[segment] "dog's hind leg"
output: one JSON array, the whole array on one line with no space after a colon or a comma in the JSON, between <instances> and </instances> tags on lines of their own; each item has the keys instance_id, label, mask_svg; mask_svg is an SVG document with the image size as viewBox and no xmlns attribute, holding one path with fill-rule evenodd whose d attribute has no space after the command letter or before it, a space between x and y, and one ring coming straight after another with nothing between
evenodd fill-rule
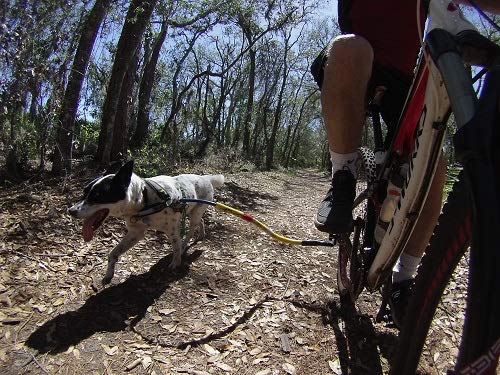
<instances>
[{"instance_id":1,"label":"dog's hind leg","mask_svg":"<svg viewBox=\"0 0 500 375\"><path fill-rule=\"evenodd\" d=\"M179 235L175 234L177 235L172 235L170 236L171 244L173 251L173 255L172 260L169 265L168 267L171 271L176 269L181 265L182 261L183 248L182 247L182 241Z\"/></svg>"},{"instance_id":2,"label":"dog's hind leg","mask_svg":"<svg viewBox=\"0 0 500 375\"><path fill-rule=\"evenodd\" d=\"M184 240L183 245L184 249L187 248L190 239L193 238L195 242L201 240L205 237L205 231L204 222L202 217L207 207L203 205L199 205L194 207L190 214L190 222L189 231L187 235ZM193 236L197 233L196 237Z\"/></svg>"},{"instance_id":3,"label":"dog's hind leg","mask_svg":"<svg viewBox=\"0 0 500 375\"><path fill-rule=\"evenodd\" d=\"M169 218L167 222L164 230L168 237L169 237L173 252L173 257L168 267L170 270L174 270L179 267L182 261L182 255L184 250L181 235L181 221L182 223L181 213L177 212L171 211L167 208L166 215L168 211Z\"/></svg>"},{"instance_id":4,"label":"dog's hind leg","mask_svg":"<svg viewBox=\"0 0 500 375\"><path fill-rule=\"evenodd\" d=\"M109 284L114 275L115 267L116 263L121 255L140 241L144 236L145 232L130 232L130 230L127 234L118 244L111 252L108 256L108 264L106 274L102 281L103 285Z\"/></svg>"}]
</instances>

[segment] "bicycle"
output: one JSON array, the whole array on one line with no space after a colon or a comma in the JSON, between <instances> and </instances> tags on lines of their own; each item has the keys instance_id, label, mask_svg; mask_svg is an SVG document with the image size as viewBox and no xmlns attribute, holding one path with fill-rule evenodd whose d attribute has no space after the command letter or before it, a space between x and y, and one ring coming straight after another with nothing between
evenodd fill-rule
<instances>
[{"instance_id":1,"label":"bicycle","mask_svg":"<svg viewBox=\"0 0 500 375\"><path fill-rule=\"evenodd\" d=\"M500 120L500 47L478 33L475 29L449 1L431 0L429 7L429 22L422 50L416 65L415 77L403 110L396 133L387 152L381 153L383 146L380 124L377 120L376 105L373 124L376 153L366 148L359 149L361 159L360 168L366 178L366 185L355 199L353 211L361 210L351 233L331 236L339 245L337 279L337 288L342 298L354 303L364 287L373 292L382 288L383 301L377 319L381 319L385 312L392 269L407 243L425 200L442 151L443 140L449 116L453 112L458 131L454 137L456 155L463 168L447 200L418 272L413 293L399 337L399 346L391 371L398 375L415 373L436 308L457 265L471 243L468 290L465 319L460 347L452 374L493 374L496 370L500 353L500 325L496 321L500 315L500 304L497 292L500 288L500 278L495 276L500 266L500 254L494 233L500 226L499 216L500 210L500 160L498 127ZM476 65L484 68L478 76L487 75L479 100L475 93L469 65ZM388 198L388 186L399 191L400 199Z\"/></svg>"}]
</instances>

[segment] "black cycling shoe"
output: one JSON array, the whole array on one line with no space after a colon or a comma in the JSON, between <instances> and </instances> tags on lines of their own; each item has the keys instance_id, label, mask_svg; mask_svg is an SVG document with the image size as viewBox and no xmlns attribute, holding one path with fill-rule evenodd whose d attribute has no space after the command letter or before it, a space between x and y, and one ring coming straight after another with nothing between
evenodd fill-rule
<instances>
[{"instance_id":1,"label":"black cycling shoe","mask_svg":"<svg viewBox=\"0 0 500 375\"><path fill-rule=\"evenodd\" d=\"M333 175L331 185L332 185L325 198L321 203L315 221L316 228L321 231L333 234L338 234L352 231L353 225L352 208L355 196L356 179L349 170L339 170Z\"/></svg>"},{"instance_id":2,"label":"black cycling shoe","mask_svg":"<svg viewBox=\"0 0 500 375\"><path fill-rule=\"evenodd\" d=\"M397 283L393 283L391 289L391 293L389 301L389 305L391 309L392 320L399 330L401 328L404 320L405 314L411 295L413 287L415 283L414 278L406 280Z\"/></svg>"}]
</instances>

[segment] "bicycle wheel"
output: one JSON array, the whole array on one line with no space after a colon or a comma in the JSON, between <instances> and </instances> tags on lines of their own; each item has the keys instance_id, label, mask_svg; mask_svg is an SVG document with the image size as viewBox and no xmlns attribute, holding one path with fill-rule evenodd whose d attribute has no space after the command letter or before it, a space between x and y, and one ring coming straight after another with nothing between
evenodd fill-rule
<instances>
[{"instance_id":1,"label":"bicycle wheel","mask_svg":"<svg viewBox=\"0 0 500 375\"><path fill-rule=\"evenodd\" d=\"M398 351L394 359L391 373L400 375L420 373L441 374L453 369L457 363L459 367L470 364L472 358L476 359L481 353L467 354L460 347L462 336L481 335L482 330L466 330L470 324L468 310L475 307L469 305L471 289L469 267L470 252L468 252L472 229L472 205L462 171L446 203L417 275L416 282L399 339ZM474 342L481 342L482 337L475 337ZM489 325L488 320L478 324ZM494 373L497 364L492 364L493 368ZM470 372L478 375L484 372ZM462 310L458 315L455 310Z\"/></svg>"},{"instance_id":2,"label":"bicycle wheel","mask_svg":"<svg viewBox=\"0 0 500 375\"><path fill-rule=\"evenodd\" d=\"M342 298L347 298L354 302L361 292L364 286L365 270L365 263L363 251L364 247L370 246L375 225L375 210L370 199L370 191L376 176L376 167L374 154L369 148L360 148L358 151L359 156L357 168L358 174L356 189L356 197L353 208L353 212L355 219L354 230L349 234L336 235L335 237L339 245L337 273L337 290Z\"/></svg>"}]
</instances>

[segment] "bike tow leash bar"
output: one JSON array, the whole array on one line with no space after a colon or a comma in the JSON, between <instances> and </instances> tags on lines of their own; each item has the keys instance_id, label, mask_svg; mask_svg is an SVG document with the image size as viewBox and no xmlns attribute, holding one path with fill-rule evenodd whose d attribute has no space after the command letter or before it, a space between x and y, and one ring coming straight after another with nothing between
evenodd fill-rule
<instances>
[{"instance_id":1,"label":"bike tow leash bar","mask_svg":"<svg viewBox=\"0 0 500 375\"><path fill-rule=\"evenodd\" d=\"M276 240L280 242L292 245L305 246L326 246L331 247L335 246L335 243L331 241L313 240L299 240L290 238L276 233L263 223L246 213L224 204L218 202L206 200L189 198L182 198L179 202L186 203L194 203L210 205L222 211L239 217L244 220L253 224Z\"/></svg>"}]
</instances>

